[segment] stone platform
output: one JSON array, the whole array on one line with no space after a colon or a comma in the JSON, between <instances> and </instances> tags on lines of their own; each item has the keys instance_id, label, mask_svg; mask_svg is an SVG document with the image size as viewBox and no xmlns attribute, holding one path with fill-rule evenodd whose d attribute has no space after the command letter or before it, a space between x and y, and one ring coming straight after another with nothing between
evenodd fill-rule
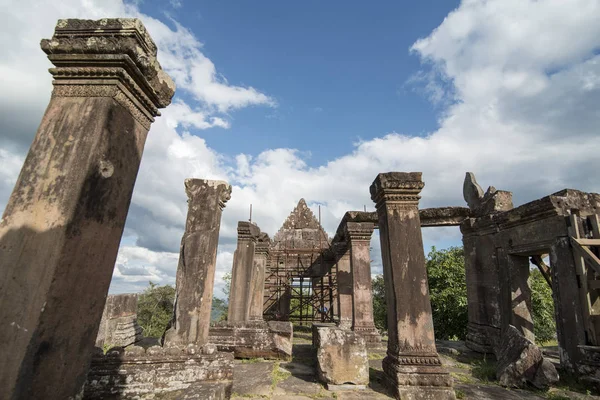
<instances>
[{"instance_id":1,"label":"stone platform","mask_svg":"<svg viewBox=\"0 0 600 400\"><path fill-rule=\"evenodd\" d=\"M233 352L235 358L253 358L276 359L287 360L291 359L292 353L293 328L291 322L271 321L267 322L261 321L253 321L241 323L219 323L210 327L209 334L209 342L216 345L220 351L229 352Z\"/></svg>"},{"instance_id":2,"label":"stone platform","mask_svg":"<svg viewBox=\"0 0 600 400\"><path fill-rule=\"evenodd\" d=\"M134 399L138 400L153 399L212 399L217 400L229 398L233 376L233 355L229 353L217 352L214 346L208 345L201 349L191 346L185 350L155 346L145 349L139 346L131 346L127 348L113 348L105 355L99 348L94 356L84 389L84 399Z\"/></svg>"}]
</instances>

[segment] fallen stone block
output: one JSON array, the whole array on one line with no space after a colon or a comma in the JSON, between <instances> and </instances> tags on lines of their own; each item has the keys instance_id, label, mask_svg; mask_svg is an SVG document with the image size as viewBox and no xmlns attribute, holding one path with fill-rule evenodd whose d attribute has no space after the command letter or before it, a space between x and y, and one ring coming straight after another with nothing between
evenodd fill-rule
<instances>
[{"instance_id":1,"label":"fallen stone block","mask_svg":"<svg viewBox=\"0 0 600 400\"><path fill-rule=\"evenodd\" d=\"M496 357L498 361L496 374L499 382L502 386L520 388L524 387L529 383L540 389L545 389L551 384L558 381L558 374L553 364L547 360L544 359L541 350L532 342L523 336L514 326L510 325L503 335L501 342L495 349Z\"/></svg>"},{"instance_id":2,"label":"fallen stone block","mask_svg":"<svg viewBox=\"0 0 600 400\"><path fill-rule=\"evenodd\" d=\"M219 351L230 352L234 353L235 358L259 358L270 359L291 360L292 352L293 328L291 322L275 321L247 321L249 322L229 323L217 323L210 327L209 336L209 342L216 345Z\"/></svg>"},{"instance_id":3,"label":"fallen stone block","mask_svg":"<svg viewBox=\"0 0 600 400\"><path fill-rule=\"evenodd\" d=\"M352 331L343 329L337 327L319 326L313 330L314 337L313 342L317 350L317 366L318 376L321 381L334 388L340 385L344 385L352 384L356 390L363 387L369 383L369 369L366 342L361 336Z\"/></svg>"}]
</instances>

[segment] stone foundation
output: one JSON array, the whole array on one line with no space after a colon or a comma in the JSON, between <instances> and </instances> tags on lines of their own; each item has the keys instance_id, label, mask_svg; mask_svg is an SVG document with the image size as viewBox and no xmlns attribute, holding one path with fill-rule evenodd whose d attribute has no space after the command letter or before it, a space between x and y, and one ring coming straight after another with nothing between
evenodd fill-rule
<instances>
[{"instance_id":1,"label":"stone foundation","mask_svg":"<svg viewBox=\"0 0 600 400\"><path fill-rule=\"evenodd\" d=\"M292 352L293 328L291 322L273 321L266 322L262 321L251 321L243 323L219 323L210 327L209 336L209 342L216 345L220 351L233 352L236 358L257 358L291 360Z\"/></svg>"},{"instance_id":2,"label":"stone foundation","mask_svg":"<svg viewBox=\"0 0 600 400\"><path fill-rule=\"evenodd\" d=\"M203 350L192 346L185 351L175 348L165 348L154 346L147 349L137 346L113 349L105 355L98 349L98 353L94 355L84 390L84 399L154 399L158 393L164 398L182 398L181 395L191 392L202 396L197 398L226 399L230 394L233 376L233 354L216 352L214 346L207 345Z\"/></svg>"}]
</instances>

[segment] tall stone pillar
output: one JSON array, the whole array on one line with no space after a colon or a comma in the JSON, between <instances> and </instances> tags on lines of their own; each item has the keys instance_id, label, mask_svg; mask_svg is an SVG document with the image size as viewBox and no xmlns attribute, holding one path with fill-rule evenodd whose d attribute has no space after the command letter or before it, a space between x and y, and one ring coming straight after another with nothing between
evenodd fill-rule
<instances>
[{"instance_id":1,"label":"tall stone pillar","mask_svg":"<svg viewBox=\"0 0 600 400\"><path fill-rule=\"evenodd\" d=\"M346 231L345 233L348 240L350 254L353 285L353 313L352 330L364 337L368 345L379 345L381 342L381 338L374 324L373 301L371 274L370 241L375 225L370 222L347 222L345 227Z\"/></svg>"},{"instance_id":2,"label":"tall stone pillar","mask_svg":"<svg viewBox=\"0 0 600 400\"><path fill-rule=\"evenodd\" d=\"M245 322L249 320L250 312L250 287L251 283L256 241L260 233L260 229L255 225L247 221L238 221L238 235L237 248L234 253L230 294L228 312L228 322Z\"/></svg>"},{"instance_id":3,"label":"tall stone pillar","mask_svg":"<svg viewBox=\"0 0 600 400\"><path fill-rule=\"evenodd\" d=\"M0 351L4 368L0 368L0 394L9 399L66 399L76 395L84 383L101 318L148 130L159 110L170 103L175 87L156 59L158 49L138 19L105 19L97 21L68 19L59 20L51 40L42 40L41 47L55 67L49 70L55 79L52 96L0 222Z\"/></svg>"},{"instance_id":4,"label":"tall stone pillar","mask_svg":"<svg viewBox=\"0 0 600 400\"><path fill-rule=\"evenodd\" d=\"M199 179L185 179L185 189L188 199L188 210L185 231L181 241L180 254L176 278L176 297L173 318L164 336L164 346L180 346L184 347L190 344L201 346L207 343L211 314L217 253L218 241L222 211L231 194L231 186L225 182Z\"/></svg>"},{"instance_id":5,"label":"tall stone pillar","mask_svg":"<svg viewBox=\"0 0 600 400\"><path fill-rule=\"evenodd\" d=\"M387 355L383 362L383 368L387 379L398 399L455 399L451 376L442 366L436 349L423 246L418 208L419 194L424 185L421 179L421 173L409 173L391 172L378 175L370 188L371 196L376 205L379 223L387 307L389 337Z\"/></svg>"},{"instance_id":6,"label":"tall stone pillar","mask_svg":"<svg viewBox=\"0 0 600 400\"><path fill-rule=\"evenodd\" d=\"M267 265L267 261L269 257L269 247L270 241L269 236L265 233L261 233L256 243L253 264L253 272L251 282L251 293L250 313L249 318L252 320L263 320L264 289L265 285L265 277Z\"/></svg>"},{"instance_id":7,"label":"tall stone pillar","mask_svg":"<svg viewBox=\"0 0 600 400\"><path fill-rule=\"evenodd\" d=\"M350 329L352 326L353 312L353 285L351 268L350 253L347 243L340 243L336 249L337 267L338 306L339 316L339 326L343 328Z\"/></svg>"}]
</instances>

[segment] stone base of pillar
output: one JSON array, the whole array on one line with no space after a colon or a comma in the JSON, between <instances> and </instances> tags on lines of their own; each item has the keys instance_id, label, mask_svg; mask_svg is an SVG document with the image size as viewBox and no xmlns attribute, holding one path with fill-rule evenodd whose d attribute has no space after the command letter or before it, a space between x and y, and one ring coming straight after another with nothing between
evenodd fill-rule
<instances>
[{"instance_id":1,"label":"stone base of pillar","mask_svg":"<svg viewBox=\"0 0 600 400\"><path fill-rule=\"evenodd\" d=\"M366 344L368 348L374 348L383 347L387 346L387 343L383 343L380 335L378 331L375 326L367 326L365 327L354 327L353 331L355 332L365 339Z\"/></svg>"},{"instance_id":2,"label":"stone base of pillar","mask_svg":"<svg viewBox=\"0 0 600 400\"><path fill-rule=\"evenodd\" d=\"M453 380L449 373L442 365L437 354L427 355L413 353L409 353L394 357L389 355L384 359L382 363L387 383L392 392L397 399L406 400L456 400L454 391L452 387Z\"/></svg>"},{"instance_id":3,"label":"stone base of pillar","mask_svg":"<svg viewBox=\"0 0 600 400\"><path fill-rule=\"evenodd\" d=\"M241 323L218 323L211 326L209 332L209 342L216 345L219 351L233 352L235 358L259 358L270 359L291 360L292 354L293 327L291 322L275 321L250 321Z\"/></svg>"},{"instance_id":4,"label":"stone base of pillar","mask_svg":"<svg viewBox=\"0 0 600 400\"><path fill-rule=\"evenodd\" d=\"M233 355L229 353L217 352L214 345L206 345L200 348L193 346L181 349L173 347L166 348L155 346L145 349L139 346L130 346L125 349L116 347L104 355L101 349L94 355L83 391L83 398L93 400L97 399L120 398L153 399L158 395L175 398L209 398L217 400L229 398L233 381Z\"/></svg>"},{"instance_id":5,"label":"stone base of pillar","mask_svg":"<svg viewBox=\"0 0 600 400\"><path fill-rule=\"evenodd\" d=\"M465 342L466 347L476 352L483 353L494 353L493 348L493 342L500 340L500 329L498 328L470 323L468 323L467 332L467 336Z\"/></svg>"}]
</instances>

